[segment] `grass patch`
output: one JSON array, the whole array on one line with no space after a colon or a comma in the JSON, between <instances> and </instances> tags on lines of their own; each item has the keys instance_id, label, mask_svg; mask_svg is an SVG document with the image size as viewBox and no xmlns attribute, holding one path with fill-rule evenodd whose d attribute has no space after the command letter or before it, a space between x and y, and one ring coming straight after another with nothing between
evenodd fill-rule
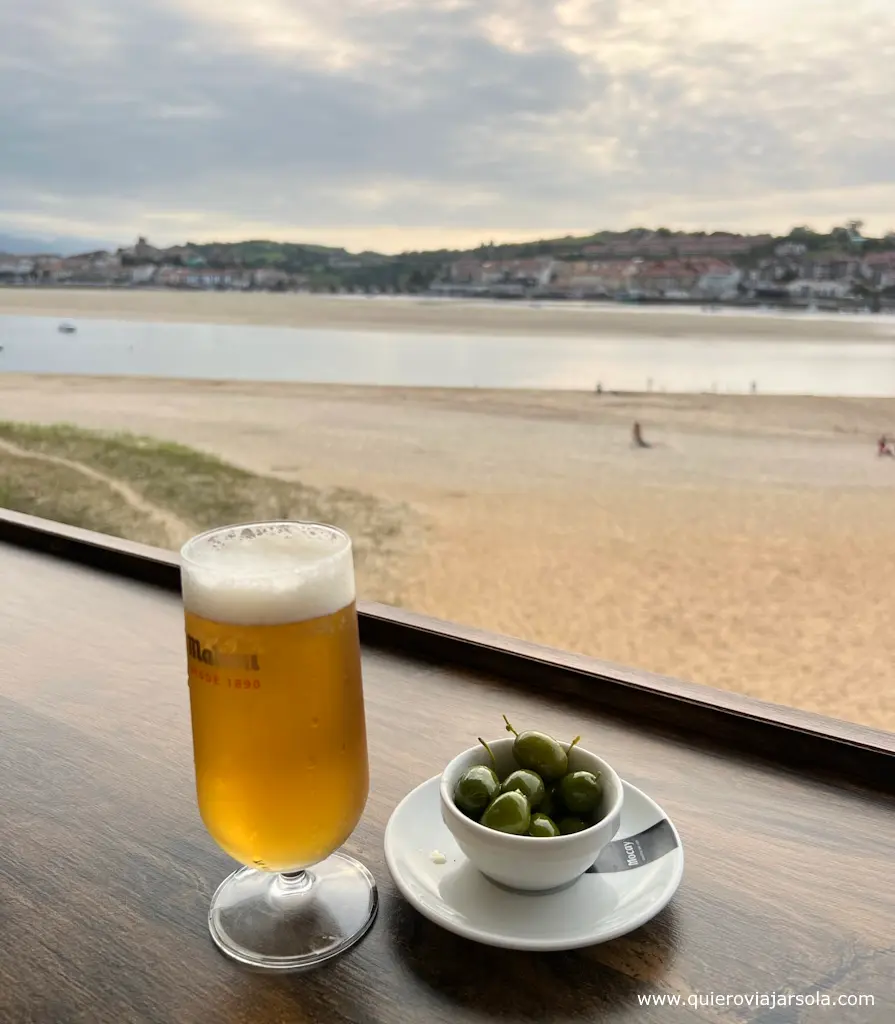
<instances>
[{"instance_id":1,"label":"grass patch","mask_svg":"<svg viewBox=\"0 0 895 1024\"><path fill-rule=\"evenodd\" d=\"M380 600L393 599L389 561L404 555L405 528L415 518L410 508L346 488L320 489L247 471L210 455L182 445L133 434L92 431L66 424L48 426L0 421L0 438L28 451L79 463L125 484L152 505L173 515L179 522L160 532L160 524L128 507L122 497L74 470L0 453L6 467L0 505L52 519L148 543L173 548L200 530L229 523L280 518L322 521L344 528L353 539L359 576L376 585L364 588L365 595Z\"/></svg>"},{"instance_id":2,"label":"grass patch","mask_svg":"<svg viewBox=\"0 0 895 1024\"><path fill-rule=\"evenodd\" d=\"M153 520L127 506L113 491L99 483L85 479L83 475L69 468L9 455L0 450L0 506L78 527L163 547L167 541L166 532Z\"/></svg>"},{"instance_id":3,"label":"grass patch","mask_svg":"<svg viewBox=\"0 0 895 1024\"><path fill-rule=\"evenodd\" d=\"M132 434L91 431L65 424L46 426L0 421L0 437L26 449L75 461L127 483L149 501L167 509L198 528L206 528L224 522L235 522L263 516L267 518L285 514L286 507L306 499L312 504L314 495L302 486L259 476L185 446Z\"/></svg>"}]
</instances>

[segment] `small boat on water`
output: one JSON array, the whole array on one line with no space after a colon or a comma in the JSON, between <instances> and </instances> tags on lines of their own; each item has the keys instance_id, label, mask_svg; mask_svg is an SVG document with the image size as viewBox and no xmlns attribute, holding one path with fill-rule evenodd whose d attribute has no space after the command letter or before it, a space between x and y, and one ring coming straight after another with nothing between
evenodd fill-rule
<instances>
[{"instance_id":1,"label":"small boat on water","mask_svg":"<svg viewBox=\"0 0 895 1024\"><path fill-rule=\"evenodd\" d=\"M59 325L58 329L59 333L70 334L76 333L76 328L74 325L67 323L63 323Z\"/></svg>"}]
</instances>

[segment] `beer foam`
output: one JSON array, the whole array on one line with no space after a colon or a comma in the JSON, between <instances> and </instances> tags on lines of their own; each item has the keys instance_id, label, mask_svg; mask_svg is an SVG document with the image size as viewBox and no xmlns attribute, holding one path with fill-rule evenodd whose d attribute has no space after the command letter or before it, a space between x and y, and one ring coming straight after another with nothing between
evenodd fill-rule
<instances>
[{"instance_id":1,"label":"beer foam","mask_svg":"<svg viewBox=\"0 0 895 1024\"><path fill-rule=\"evenodd\" d=\"M272 625L303 621L336 612L354 601L356 594L351 542L347 535L331 528L306 523L279 522L230 527L202 534L187 543L181 551L181 577L184 606L190 612L206 619L240 625Z\"/></svg>"}]
</instances>

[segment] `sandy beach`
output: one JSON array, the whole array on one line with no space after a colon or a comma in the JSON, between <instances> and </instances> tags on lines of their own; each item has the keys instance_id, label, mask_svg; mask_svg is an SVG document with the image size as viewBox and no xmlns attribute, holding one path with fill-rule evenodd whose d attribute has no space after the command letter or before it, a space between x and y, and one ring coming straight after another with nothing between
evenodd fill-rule
<instances>
[{"instance_id":1,"label":"sandy beach","mask_svg":"<svg viewBox=\"0 0 895 1024\"><path fill-rule=\"evenodd\" d=\"M30 315L66 318L102 318L164 322L236 324L370 331L531 336L589 337L634 335L647 338L704 337L739 339L892 341L895 337L895 318L850 315L828 316L725 310L708 316L697 307L633 307L616 304L493 302L417 297L335 297L290 293L185 292L160 289L98 289L0 288L0 315Z\"/></svg>"},{"instance_id":2,"label":"sandy beach","mask_svg":"<svg viewBox=\"0 0 895 1024\"><path fill-rule=\"evenodd\" d=\"M599 396L578 392L503 392L20 376L0 376L0 419L135 431L190 445L250 469L325 487L343 485L411 504L426 527L407 542L396 567L400 603L426 613L876 727L895 729L895 692L890 679L895 653L891 565L895 563L895 460L876 458L874 439L883 431L895 432L895 400L698 396ZM629 441L632 420L639 419L653 448L635 451ZM382 583L373 574L359 580L363 597L380 599Z\"/></svg>"}]
</instances>

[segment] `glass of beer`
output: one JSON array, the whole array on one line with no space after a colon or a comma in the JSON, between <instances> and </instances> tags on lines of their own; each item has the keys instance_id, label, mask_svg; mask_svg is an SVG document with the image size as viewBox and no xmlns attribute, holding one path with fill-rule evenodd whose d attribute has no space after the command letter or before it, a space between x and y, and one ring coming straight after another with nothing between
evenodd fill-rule
<instances>
[{"instance_id":1,"label":"glass of beer","mask_svg":"<svg viewBox=\"0 0 895 1024\"><path fill-rule=\"evenodd\" d=\"M339 849L359 823L368 796L369 774L352 545L349 536L335 527L311 523L280 521L229 526L202 533L186 543L180 552L195 771L199 811L209 834L223 850L243 865L218 886L209 910L209 932L221 951L245 965L283 971L310 968L341 954L361 938L372 925L378 906L376 884L365 866Z\"/></svg>"}]
</instances>

